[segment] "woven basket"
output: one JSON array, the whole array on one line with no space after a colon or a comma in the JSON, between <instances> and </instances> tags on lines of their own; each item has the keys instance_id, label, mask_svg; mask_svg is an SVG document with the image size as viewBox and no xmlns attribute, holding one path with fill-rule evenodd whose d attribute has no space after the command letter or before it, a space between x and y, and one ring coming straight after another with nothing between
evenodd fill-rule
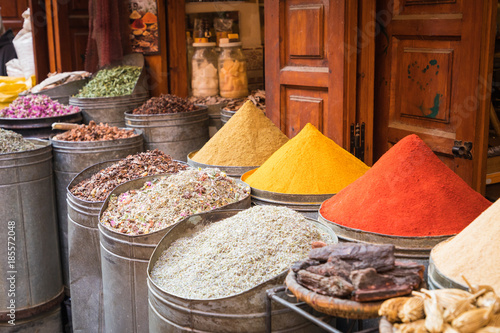
<instances>
[{"instance_id":1,"label":"woven basket","mask_svg":"<svg viewBox=\"0 0 500 333\"><path fill-rule=\"evenodd\" d=\"M378 311L383 301L371 302L359 302L321 295L302 286L297 282L295 273L290 270L286 278L285 283L290 291L301 301L305 302L317 311L333 316L349 319L367 319L379 317Z\"/></svg>"}]
</instances>

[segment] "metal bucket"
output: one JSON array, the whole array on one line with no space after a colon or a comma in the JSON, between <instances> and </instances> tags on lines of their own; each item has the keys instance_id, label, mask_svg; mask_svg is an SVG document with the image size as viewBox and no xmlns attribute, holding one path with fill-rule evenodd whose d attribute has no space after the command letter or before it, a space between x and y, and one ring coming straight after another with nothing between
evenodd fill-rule
<instances>
[{"instance_id":1,"label":"metal bucket","mask_svg":"<svg viewBox=\"0 0 500 333\"><path fill-rule=\"evenodd\" d=\"M149 319L149 332L266 332L266 290L283 284L288 271L285 271L253 288L238 294L223 298L202 300L184 298L167 293L152 280L150 273L161 254L176 240L191 235L203 225L207 225L235 215L242 210L231 210L227 211L210 212L194 215L183 220L170 230L160 242L152 254L147 270L148 277ZM277 332L311 332L315 326L291 310L273 303L272 318L272 331ZM325 232L336 237L329 227L315 220L309 219Z\"/></svg>"},{"instance_id":2,"label":"metal bucket","mask_svg":"<svg viewBox=\"0 0 500 333\"><path fill-rule=\"evenodd\" d=\"M214 136L217 131L222 127L221 114L220 114L222 107L226 105L226 103L218 103L220 104L216 104L206 105L208 109L209 123L209 136L210 138Z\"/></svg>"},{"instance_id":3,"label":"metal bucket","mask_svg":"<svg viewBox=\"0 0 500 333\"><path fill-rule=\"evenodd\" d=\"M66 287L69 287L68 246L68 236L67 205L66 201L67 191L67 187L73 178L84 169L99 162L123 158L129 155L143 151L143 139L140 131L135 131L138 135L134 137L116 140L103 141L83 142L63 141L51 139L54 155L54 166L59 227L59 234L63 272L63 280ZM69 295L69 288L67 292Z\"/></svg>"},{"instance_id":4,"label":"metal bucket","mask_svg":"<svg viewBox=\"0 0 500 333\"><path fill-rule=\"evenodd\" d=\"M469 289L465 284L461 284L448 277L439 271L434 262L432 257L434 249L440 246L439 243L431 252L429 258L428 277L427 281L428 283L429 289L433 290L438 289L454 288L468 291Z\"/></svg>"},{"instance_id":5,"label":"metal bucket","mask_svg":"<svg viewBox=\"0 0 500 333\"><path fill-rule=\"evenodd\" d=\"M284 206L295 210L305 216L314 219L318 219L318 211L322 203L326 200L331 198L334 194L287 194L267 191L258 189L251 187L252 203L256 205L267 205ZM240 180L245 181L250 175L254 173L256 169L254 169L243 174Z\"/></svg>"},{"instance_id":6,"label":"metal bucket","mask_svg":"<svg viewBox=\"0 0 500 333\"><path fill-rule=\"evenodd\" d=\"M41 333L64 333L62 322L61 310L60 306L56 306L51 310L26 319L16 319L15 326L9 324L4 322L0 322L0 331L6 333L34 333L32 332Z\"/></svg>"},{"instance_id":7,"label":"metal bucket","mask_svg":"<svg viewBox=\"0 0 500 333\"><path fill-rule=\"evenodd\" d=\"M429 264L429 256L432 249L435 245L447 239L452 236L438 236L416 237L410 237L387 235L364 231L343 226L327 220L318 212L318 220L327 224L332 228L339 238L340 241L349 242L367 243L372 244L391 244L395 245L395 257L400 260L416 262L425 266L426 270L424 278L426 279L427 273L427 268Z\"/></svg>"},{"instance_id":8,"label":"metal bucket","mask_svg":"<svg viewBox=\"0 0 500 333\"><path fill-rule=\"evenodd\" d=\"M26 138L32 138L47 139L52 135L62 132L63 131L51 129L54 122L77 123L82 123L82 115L80 111L76 113L55 117L33 118L18 119L16 118L0 118L0 127L4 129L8 129L20 134Z\"/></svg>"},{"instance_id":9,"label":"metal bucket","mask_svg":"<svg viewBox=\"0 0 500 333\"><path fill-rule=\"evenodd\" d=\"M89 178L101 170L107 168L120 160L113 160L99 163L85 169L76 176L67 187L68 235L69 277L69 286L71 291L72 321L73 332L104 332L104 326L102 284L102 279L98 224L100 211L103 201L88 201L77 198L69 191L72 187Z\"/></svg>"},{"instance_id":10,"label":"metal bucket","mask_svg":"<svg viewBox=\"0 0 500 333\"><path fill-rule=\"evenodd\" d=\"M220 113L220 117L222 124L222 126L226 124L229 120L237 111L232 111L225 109L221 109Z\"/></svg>"},{"instance_id":11,"label":"metal bucket","mask_svg":"<svg viewBox=\"0 0 500 333\"><path fill-rule=\"evenodd\" d=\"M163 237L173 226L150 234L133 236L118 233L102 226L100 222L98 226L100 233L102 274L104 298L104 313L106 325L106 332L148 332L147 291L147 268L149 259L156 246ZM161 176L157 175L136 179L118 186L110 193L117 195L132 189L140 189L145 182ZM250 196L238 202L227 205L218 209L249 208L251 203ZM109 195L101 208L100 217L107 208L109 201Z\"/></svg>"},{"instance_id":12,"label":"metal bucket","mask_svg":"<svg viewBox=\"0 0 500 333\"><path fill-rule=\"evenodd\" d=\"M33 140L37 146L35 150L0 155L0 197L2 202L0 209L3 230L0 234L0 241L3 245L0 249L0 254L4 261L4 265L0 272L0 327L13 318L9 317L12 308L11 301L15 301L15 318L16 324L24 319L30 321L37 316L59 306L64 296L62 281L58 242L52 164L52 148L49 141Z\"/></svg>"},{"instance_id":13,"label":"metal bucket","mask_svg":"<svg viewBox=\"0 0 500 333\"><path fill-rule=\"evenodd\" d=\"M125 112L125 126L130 128L143 130L146 149L151 150L158 149L172 156L174 160L186 161L186 156L194 150L199 149L209 140L208 126L209 122L208 112L206 106L199 105L199 109L191 112L153 115L148 115L134 114L131 112Z\"/></svg>"},{"instance_id":14,"label":"metal bucket","mask_svg":"<svg viewBox=\"0 0 500 333\"><path fill-rule=\"evenodd\" d=\"M84 123L87 124L93 119L96 123L106 123L111 126L124 127L125 125L124 113L128 111L132 111L146 102L150 96L147 92L134 95L129 95L113 97L87 98L71 97L69 100L69 104L79 107L82 113Z\"/></svg>"},{"instance_id":15,"label":"metal bucket","mask_svg":"<svg viewBox=\"0 0 500 333\"><path fill-rule=\"evenodd\" d=\"M196 168L217 168L225 172L228 176L240 179L239 178L248 171L258 168L258 166L239 167L231 166L217 166L200 163L193 160L192 159L198 151L197 149L196 151L190 152L187 157L187 161L188 165L189 165Z\"/></svg>"}]
</instances>

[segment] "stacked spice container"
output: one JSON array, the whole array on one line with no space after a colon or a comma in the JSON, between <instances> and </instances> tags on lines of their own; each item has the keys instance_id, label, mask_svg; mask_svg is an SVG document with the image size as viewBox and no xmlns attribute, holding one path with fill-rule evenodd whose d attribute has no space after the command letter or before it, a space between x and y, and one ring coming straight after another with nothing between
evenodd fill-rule
<instances>
[{"instance_id":1,"label":"stacked spice container","mask_svg":"<svg viewBox=\"0 0 500 333\"><path fill-rule=\"evenodd\" d=\"M427 265L430 251L433 246L459 232L490 205L489 201L469 187L462 179L446 166L418 136L410 135L400 141L382 156L371 169L350 185L322 204L319 213L319 220L329 222L341 240L370 243L396 244L396 256L403 259L411 259Z\"/></svg>"},{"instance_id":2,"label":"stacked spice container","mask_svg":"<svg viewBox=\"0 0 500 333\"><path fill-rule=\"evenodd\" d=\"M128 156L121 160L116 160L98 163L84 170L76 176L68 186L67 196L68 210L69 256L70 285L72 300L72 316L73 330L85 332L103 332L105 327L104 318L101 261L98 226L100 209L108 194L117 186L123 183L137 178L164 173L176 173L180 170L185 170L188 166L173 160L162 152L155 150Z\"/></svg>"},{"instance_id":3,"label":"stacked spice container","mask_svg":"<svg viewBox=\"0 0 500 333\"><path fill-rule=\"evenodd\" d=\"M146 275L147 263L154 249L160 240L176 223L193 214L218 209L247 208L251 205L248 186L240 181L228 177L217 169L188 169L172 175L156 176L149 176L128 182L118 186L110 193L103 205L100 214L99 232L100 236L104 307L106 330L116 332L143 332L148 330Z\"/></svg>"},{"instance_id":4,"label":"stacked spice container","mask_svg":"<svg viewBox=\"0 0 500 333\"><path fill-rule=\"evenodd\" d=\"M310 122L302 129L300 133L285 144L270 156L259 168L246 172L241 179L250 185L252 190L252 199L255 204L262 205L280 205L289 207L298 211L309 217L316 218L318 209L322 202L353 182L370 169L364 163L318 131Z\"/></svg>"},{"instance_id":5,"label":"stacked spice container","mask_svg":"<svg viewBox=\"0 0 500 333\"><path fill-rule=\"evenodd\" d=\"M252 102L247 101L240 109L234 117L222 128L198 151L191 152L188 156L188 164L194 167L215 167L224 171L230 176L239 178L246 172L259 166L278 149L289 140Z\"/></svg>"},{"instance_id":6,"label":"stacked spice container","mask_svg":"<svg viewBox=\"0 0 500 333\"><path fill-rule=\"evenodd\" d=\"M69 131L56 135L50 139L53 147L53 155L56 190L58 219L59 225L59 241L61 248L61 252L64 282L68 296L69 294L68 238L67 205L66 198L67 186L76 175L84 169L96 163L125 157L131 154L143 151L143 140L142 133L137 130L122 129L104 124L97 125L92 120L89 125L78 125Z\"/></svg>"},{"instance_id":7,"label":"stacked spice container","mask_svg":"<svg viewBox=\"0 0 500 333\"><path fill-rule=\"evenodd\" d=\"M141 52L124 56L122 61L109 67L100 69L93 78L80 90L78 94L70 98L69 103L79 107L82 111L84 123L88 124L91 121L107 123L114 126L123 127L125 122L124 119L124 112L130 111L143 104L149 98L149 92L147 82L147 75L144 66L144 58Z\"/></svg>"},{"instance_id":8,"label":"stacked spice container","mask_svg":"<svg viewBox=\"0 0 500 333\"><path fill-rule=\"evenodd\" d=\"M125 112L125 121L128 128L138 129L143 131L145 140L146 150L158 149L170 155L176 160L185 161L188 153L203 146L209 139L208 125L209 123L208 111L206 106L196 105L183 98L172 95L166 94L158 97L154 97L150 99L145 103L132 111Z\"/></svg>"}]
</instances>

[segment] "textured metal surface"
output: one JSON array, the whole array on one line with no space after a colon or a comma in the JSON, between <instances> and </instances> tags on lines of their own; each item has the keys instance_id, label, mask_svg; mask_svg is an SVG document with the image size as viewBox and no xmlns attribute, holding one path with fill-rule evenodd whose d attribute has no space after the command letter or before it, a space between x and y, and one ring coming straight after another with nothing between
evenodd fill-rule
<instances>
[{"instance_id":1,"label":"textured metal surface","mask_svg":"<svg viewBox=\"0 0 500 333\"><path fill-rule=\"evenodd\" d=\"M460 289L468 291L468 287L464 284L461 284L448 277L439 271L435 264L433 260L433 249L429 257L428 278L427 282L428 282L429 289L440 289L453 288Z\"/></svg>"},{"instance_id":2,"label":"textured metal surface","mask_svg":"<svg viewBox=\"0 0 500 333\"><path fill-rule=\"evenodd\" d=\"M287 194L267 191L258 189L251 187L252 203L256 205L269 205L284 206L296 210L305 216L316 220L318 216L318 210L324 201L331 198L334 194ZM247 172L241 176L241 180L245 181L250 175L254 173L256 169Z\"/></svg>"},{"instance_id":3,"label":"textured metal surface","mask_svg":"<svg viewBox=\"0 0 500 333\"><path fill-rule=\"evenodd\" d=\"M40 314L34 317L23 319L16 319L15 326L9 324L4 322L0 322L0 332L7 333L63 333L62 319L61 314L61 306L57 306L49 311Z\"/></svg>"},{"instance_id":4,"label":"textured metal surface","mask_svg":"<svg viewBox=\"0 0 500 333\"><path fill-rule=\"evenodd\" d=\"M15 279L15 300L16 310L21 314L35 315L39 311L45 310L49 303L60 295L62 290L61 267L57 235L57 226L52 166L52 148L48 141L32 139L39 147L31 151L7 154L0 154L0 193L1 203L0 208L1 224L3 229L0 233L0 244L5 245L0 248L0 256L5 259L4 266L0 271L0 308L0 317L5 318L9 310L10 299L8 295L10 287L9 277L14 273ZM9 241L15 244L15 260L14 267L7 266L8 248ZM8 229L8 221L13 221L15 226L13 230Z\"/></svg>"},{"instance_id":5,"label":"textured metal surface","mask_svg":"<svg viewBox=\"0 0 500 333\"><path fill-rule=\"evenodd\" d=\"M68 246L68 234L67 205L66 201L67 191L67 186L76 175L86 168L99 162L123 158L129 155L143 151L143 139L140 131L135 132L140 135L130 138L106 141L80 142L51 140L53 146L54 164L57 204L57 209L59 224L59 239L60 239L64 284L69 287Z\"/></svg>"},{"instance_id":6,"label":"textured metal surface","mask_svg":"<svg viewBox=\"0 0 500 333\"><path fill-rule=\"evenodd\" d=\"M194 215L182 221L172 228L159 243L151 256L147 270L150 332L266 332L266 290L283 284L287 270L251 289L238 294L223 298L206 300L188 299L170 294L161 289L151 278L150 273L161 254L174 242L179 239L191 235L202 227L235 215L242 210L227 210L223 211L215 211ZM291 310L275 304L272 311L273 323L273 332L311 332L312 327L308 325L306 320L296 314ZM326 225L315 220L309 219L319 228L337 239L332 230Z\"/></svg>"},{"instance_id":7,"label":"textured metal surface","mask_svg":"<svg viewBox=\"0 0 500 333\"><path fill-rule=\"evenodd\" d=\"M149 259L156 246L163 237L173 226L150 234L133 236L123 234L110 230L99 223L101 250L101 257L104 303L104 313L106 325L106 332L148 332L147 277L147 268ZM157 175L133 180L118 186L110 193L118 195L129 190L141 188L145 182L161 176ZM249 208L251 203L250 196L240 201L220 208L219 209ZM109 196L102 206L100 216L108 208Z\"/></svg>"},{"instance_id":8,"label":"textured metal surface","mask_svg":"<svg viewBox=\"0 0 500 333\"><path fill-rule=\"evenodd\" d=\"M249 171L259 167L257 166L242 167L226 166L218 166L205 164L194 161L192 158L198 151L197 149L196 151L190 152L187 157L187 161L188 165L189 165L196 168L217 168L225 172L229 176L239 179L242 175L248 171Z\"/></svg>"},{"instance_id":9,"label":"textured metal surface","mask_svg":"<svg viewBox=\"0 0 500 333\"><path fill-rule=\"evenodd\" d=\"M124 113L128 111L132 111L147 101L149 97L148 92L136 95L130 95L114 97L90 98L84 98L72 97L68 100L70 105L78 106L82 113L84 123L88 124L92 119L97 123L106 123L111 126L124 127L125 124Z\"/></svg>"},{"instance_id":10,"label":"textured metal surface","mask_svg":"<svg viewBox=\"0 0 500 333\"><path fill-rule=\"evenodd\" d=\"M74 95L78 93L79 91L89 80L88 78L83 78L85 79L74 81L68 82L58 86L41 91L37 93L24 94L20 94L20 96L33 94L34 95L44 95L48 96L53 100L55 100L62 104L69 105L69 98Z\"/></svg>"},{"instance_id":11,"label":"textured metal surface","mask_svg":"<svg viewBox=\"0 0 500 333\"><path fill-rule=\"evenodd\" d=\"M143 131L146 150L158 149L172 156L174 160L186 161L188 153L194 150L201 148L209 139L209 132L208 128L209 120L207 107L199 105L199 109L192 112L154 115L141 115L130 112L125 112L125 124L127 128L139 129Z\"/></svg>"},{"instance_id":12,"label":"textured metal surface","mask_svg":"<svg viewBox=\"0 0 500 333\"><path fill-rule=\"evenodd\" d=\"M238 111L232 111L224 109L221 109L220 113L220 117L222 124L223 125L229 121L229 119Z\"/></svg>"},{"instance_id":13,"label":"textured metal surface","mask_svg":"<svg viewBox=\"0 0 500 333\"><path fill-rule=\"evenodd\" d=\"M71 182L67 188L68 232L69 282L72 298L72 316L73 332L104 332L104 324L101 263L98 226L100 209L104 201L88 201L80 199L73 195L69 189L92 176L101 170L119 161L118 159L95 164L79 173Z\"/></svg>"},{"instance_id":14,"label":"textured metal surface","mask_svg":"<svg viewBox=\"0 0 500 333\"><path fill-rule=\"evenodd\" d=\"M0 127L4 129L8 129L20 134L27 138L35 138L46 139L55 134L62 132L57 130L52 130L52 124L56 122L77 123L82 123L82 115L80 111L76 113L67 115L53 117L37 118L16 119L12 118L0 118Z\"/></svg>"}]
</instances>

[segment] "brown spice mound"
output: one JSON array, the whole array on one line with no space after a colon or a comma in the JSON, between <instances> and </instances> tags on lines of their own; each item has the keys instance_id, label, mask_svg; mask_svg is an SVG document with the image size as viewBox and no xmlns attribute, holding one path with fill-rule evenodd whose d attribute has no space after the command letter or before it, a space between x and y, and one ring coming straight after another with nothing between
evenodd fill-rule
<instances>
[{"instance_id":1,"label":"brown spice mound","mask_svg":"<svg viewBox=\"0 0 500 333\"><path fill-rule=\"evenodd\" d=\"M181 170L185 170L188 166L175 161L168 155L157 149L132 155L131 155L104 169L95 174L90 178L83 181L76 185L70 190L73 195L83 200L92 201L104 201L108 194L117 186L127 181L146 176L167 173L176 173Z\"/></svg>"},{"instance_id":2,"label":"brown spice mound","mask_svg":"<svg viewBox=\"0 0 500 333\"><path fill-rule=\"evenodd\" d=\"M186 99L173 95L167 94L163 94L159 97L153 97L146 102L138 108L133 110L133 114L159 114L174 113L189 112L193 111L197 109L196 105L192 103Z\"/></svg>"},{"instance_id":3,"label":"brown spice mound","mask_svg":"<svg viewBox=\"0 0 500 333\"><path fill-rule=\"evenodd\" d=\"M127 130L101 123L98 126L94 121L90 121L88 125L81 125L63 133L54 136L54 140L69 141L100 141L115 140L133 137L138 135L132 130Z\"/></svg>"}]
</instances>

